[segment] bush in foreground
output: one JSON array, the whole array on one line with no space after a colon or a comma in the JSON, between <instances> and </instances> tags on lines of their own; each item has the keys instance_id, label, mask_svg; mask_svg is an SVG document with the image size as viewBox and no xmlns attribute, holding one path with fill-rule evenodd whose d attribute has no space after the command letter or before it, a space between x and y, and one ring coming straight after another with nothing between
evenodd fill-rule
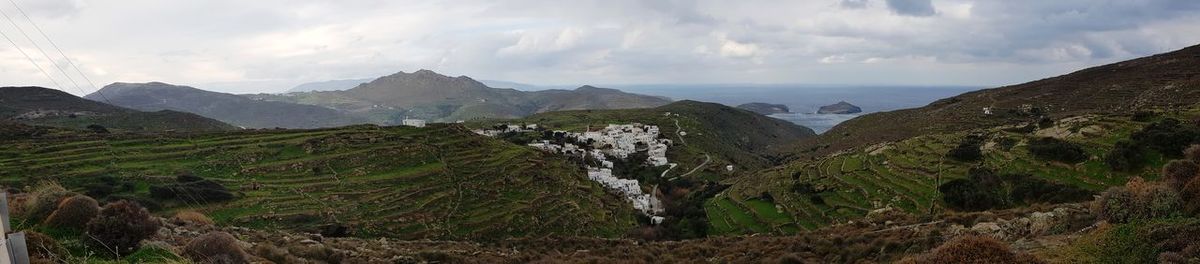
<instances>
[{"instance_id":1,"label":"bush in foreground","mask_svg":"<svg viewBox=\"0 0 1200 264\"><path fill-rule=\"evenodd\" d=\"M1101 219L1113 223L1127 223L1137 220L1149 219L1169 216L1174 213L1178 212L1181 206L1181 198L1178 192L1167 186L1160 183L1148 183L1139 178L1135 178L1123 187L1113 187L1106 191L1094 203L1094 207Z\"/></svg>"},{"instance_id":2,"label":"bush in foreground","mask_svg":"<svg viewBox=\"0 0 1200 264\"><path fill-rule=\"evenodd\" d=\"M60 202L56 210L47 217L44 224L51 227L67 228L79 230L83 229L87 223L98 215L100 210L99 203L90 197L82 195L77 195L65 199Z\"/></svg>"},{"instance_id":3,"label":"bush in foreground","mask_svg":"<svg viewBox=\"0 0 1200 264\"><path fill-rule=\"evenodd\" d=\"M1045 263L1028 254L1014 252L1003 242L993 238L982 236L962 236L949 241L927 253L911 258L904 259L899 263L930 264L963 263L994 263L998 264L1007 263L1021 264L1036 263Z\"/></svg>"},{"instance_id":4,"label":"bush in foreground","mask_svg":"<svg viewBox=\"0 0 1200 264\"><path fill-rule=\"evenodd\" d=\"M136 251L141 241L155 234L159 228L159 224L146 209L135 203L127 201L118 201L104 206L100 211L99 215L88 223L86 227L86 234L91 245L96 250L119 256L123 256L132 252Z\"/></svg>"},{"instance_id":5,"label":"bush in foreground","mask_svg":"<svg viewBox=\"0 0 1200 264\"><path fill-rule=\"evenodd\" d=\"M23 211L24 215L28 220L36 222L42 221L57 209L60 202L64 199L75 195L56 183L50 182L43 182L31 189L29 193L29 197Z\"/></svg>"},{"instance_id":6,"label":"bush in foreground","mask_svg":"<svg viewBox=\"0 0 1200 264\"><path fill-rule=\"evenodd\" d=\"M29 231L25 231L26 244L29 256L32 263L64 263L68 256L68 252L61 244L51 237L37 232Z\"/></svg>"},{"instance_id":7,"label":"bush in foreground","mask_svg":"<svg viewBox=\"0 0 1200 264\"><path fill-rule=\"evenodd\" d=\"M232 264L248 263L247 255L238 243L239 242L236 238L229 234L224 232L210 232L188 242L183 249L183 256L197 263Z\"/></svg>"},{"instance_id":8,"label":"bush in foreground","mask_svg":"<svg viewBox=\"0 0 1200 264\"><path fill-rule=\"evenodd\" d=\"M1165 165L1162 170L1162 176L1165 181L1178 190L1180 189L1194 178L1200 173L1200 165L1190 160L1174 160Z\"/></svg>"}]
</instances>

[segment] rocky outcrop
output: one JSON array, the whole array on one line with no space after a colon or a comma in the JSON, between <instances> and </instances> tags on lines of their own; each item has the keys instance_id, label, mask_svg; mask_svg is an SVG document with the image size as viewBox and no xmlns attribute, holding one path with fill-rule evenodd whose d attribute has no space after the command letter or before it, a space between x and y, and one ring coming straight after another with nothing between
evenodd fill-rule
<instances>
[{"instance_id":1,"label":"rocky outcrop","mask_svg":"<svg viewBox=\"0 0 1200 264\"><path fill-rule=\"evenodd\" d=\"M850 114L861 113L862 109L859 107L844 101L831 105L823 106L818 110L818 114Z\"/></svg>"},{"instance_id":2,"label":"rocky outcrop","mask_svg":"<svg viewBox=\"0 0 1200 264\"><path fill-rule=\"evenodd\" d=\"M789 109L786 105L778 104L774 104L764 103L754 102L756 103L751 103L743 104L736 107L738 108L764 115L780 114L785 113L790 113Z\"/></svg>"}]
</instances>

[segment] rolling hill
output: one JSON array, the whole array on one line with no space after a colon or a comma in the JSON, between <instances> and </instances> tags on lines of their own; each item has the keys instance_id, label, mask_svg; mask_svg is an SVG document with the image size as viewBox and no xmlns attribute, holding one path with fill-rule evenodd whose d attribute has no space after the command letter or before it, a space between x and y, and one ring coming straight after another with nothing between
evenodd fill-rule
<instances>
[{"instance_id":1,"label":"rolling hill","mask_svg":"<svg viewBox=\"0 0 1200 264\"><path fill-rule=\"evenodd\" d=\"M331 129L309 130L262 130L193 134L168 133L140 135L132 134L88 135L52 140L0 139L0 182L7 186L23 186L49 179L101 199L133 199L168 212L180 208L202 211L221 224L260 229L318 232L320 227L335 223L349 228L353 236L374 237L482 240L553 235L615 237L636 226L633 209L622 198L606 191L603 187L587 179L583 168L562 158L499 140L478 136L457 125L435 125L425 128L362 125ZM237 194L231 202L197 203L195 199L175 198L153 198L155 187L174 183L178 172L185 172L220 183ZM107 178L133 187L101 188ZM104 189L107 193L91 194Z\"/></svg>"},{"instance_id":2,"label":"rolling hill","mask_svg":"<svg viewBox=\"0 0 1200 264\"><path fill-rule=\"evenodd\" d=\"M254 100L241 96L207 91L185 86L179 86L155 82L150 83L116 83L106 86L95 93L85 96L85 98L98 101L105 100L119 106L146 111L168 110L192 113L223 121L230 124L248 128L310 128L333 127L366 123L367 120L331 109L317 106L280 102Z\"/></svg>"},{"instance_id":3,"label":"rolling hill","mask_svg":"<svg viewBox=\"0 0 1200 264\"><path fill-rule=\"evenodd\" d=\"M126 131L218 131L233 130L237 128L224 123L194 114L166 110L151 112L144 112L110 105L85 99L57 90L38 87L1 87L0 92L0 119L35 125L83 129L91 125L99 125L111 130Z\"/></svg>"},{"instance_id":4,"label":"rolling hill","mask_svg":"<svg viewBox=\"0 0 1200 264\"><path fill-rule=\"evenodd\" d=\"M1024 122L1036 122L1042 115L1054 119L1075 115L1095 113L1130 113L1144 109L1186 107L1200 99L1200 60L1200 46L1192 46L1181 50L1087 69L1061 76L1021 84L971 92L934 102L925 107L865 115L840 124L821 136L804 140L796 144L780 147L777 151L798 158L811 158L886 142L897 141L927 134L987 128ZM993 114L985 114L984 108L990 108Z\"/></svg>"},{"instance_id":5,"label":"rolling hill","mask_svg":"<svg viewBox=\"0 0 1200 264\"><path fill-rule=\"evenodd\" d=\"M512 89L496 89L465 76L451 77L427 70L421 70L411 73L399 73L379 78L348 90L275 95L269 94L247 95L255 99L317 105L350 112L365 117L378 124L399 124L405 117L447 122L486 118L518 118L541 112L563 110L645 108L667 104L671 101L664 98L626 93L612 89L604 89L586 86L573 90L549 90L529 92Z\"/></svg>"},{"instance_id":6,"label":"rolling hill","mask_svg":"<svg viewBox=\"0 0 1200 264\"><path fill-rule=\"evenodd\" d=\"M315 92L322 91L338 91L347 90L358 86L358 85L372 81L372 79L348 79L346 80L335 80L318 82L304 83L292 88L287 91L289 93Z\"/></svg>"}]
</instances>

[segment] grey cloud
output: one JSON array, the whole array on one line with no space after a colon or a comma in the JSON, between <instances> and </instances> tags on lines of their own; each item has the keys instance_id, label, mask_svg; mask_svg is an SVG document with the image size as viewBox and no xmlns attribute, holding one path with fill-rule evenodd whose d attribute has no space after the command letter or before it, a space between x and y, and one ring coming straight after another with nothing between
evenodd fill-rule
<instances>
[{"instance_id":1,"label":"grey cloud","mask_svg":"<svg viewBox=\"0 0 1200 264\"><path fill-rule=\"evenodd\" d=\"M866 7L868 0L843 0L840 2L840 6L844 8L855 9L861 9Z\"/></svg>"},{"instance_id":2,"label":"grey cloud","mask_svg":"<svg viewBox=\"0 0 1200 264\"><path fill-rule=\"evenodd\" d=\"M98 68L109 74L93 76L99 83L118 81L163 81L182 84L247 83L236 91L275 91L287 88L268 85L337 79L361 78L426 68L449 74L532 83L581 84L703 82L799 82L836 83L864 81L862 71L881 82L910 83L1006 83L1130 57L1142 56L1200 43L1200 12L1200 1L1164 0L1020 0L997 1L939 0L935 9L930 0L842 0L813 1L757 0L589 0L567 1L533 0L421 0L399 1L373 0L184 0L162 1L101 0L44 0L69 9L38 8L72 15L47 20L42 26L88 69ZM0 61L0 79L34 83L44 78L34 70L19 71L22 60ZM928 80L916 70L961 72L945 79ZM750 56L722 56L722 46L735 41L731 53ZM1 46L0 58L20 57Z\"/></svg>"},{"instance_id":3,"label":"grey cloud","mask_svg":"<svg viewBox=\"0 0 1200 264\"><path fill-rule=\"evenodd\" d=\"M936 10L932 4L931 0L886 0L887 5L890 9L898 14L910 16L931 16L936 14Z\"/></svg>"}]
</instances>

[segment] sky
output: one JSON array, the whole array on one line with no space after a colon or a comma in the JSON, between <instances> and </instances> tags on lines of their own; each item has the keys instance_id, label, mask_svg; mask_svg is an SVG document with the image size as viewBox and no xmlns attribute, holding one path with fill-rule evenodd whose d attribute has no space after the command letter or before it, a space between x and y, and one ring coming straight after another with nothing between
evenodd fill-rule
<instances>
[{"instance_id":1,"label":"sky","mask_svg":"<svg viewBox=\"0 0 1200 264\"><path fill-rule=\"evenodd\" d=\"M948 85L999 86L1054 76L1089 67L1178 49L1200 43L1200 1L1188 0L715 0L457 0L453 1L345 0L0 0L0 9L18 26L0 20L0 30L26 51L59 85L55 85L12 45L0 38L0 86L30 85L56 87L75 94L88 93L108 83L159 81L233 93L279 92L304 82L375 77L427 68L448 75L546 85L773 83L871 85ZM17 3L80 69L86 80L33 28L13 3ZM44 56L17 28L22 28L49 56Z\"/></svg>"}]
</instances>

